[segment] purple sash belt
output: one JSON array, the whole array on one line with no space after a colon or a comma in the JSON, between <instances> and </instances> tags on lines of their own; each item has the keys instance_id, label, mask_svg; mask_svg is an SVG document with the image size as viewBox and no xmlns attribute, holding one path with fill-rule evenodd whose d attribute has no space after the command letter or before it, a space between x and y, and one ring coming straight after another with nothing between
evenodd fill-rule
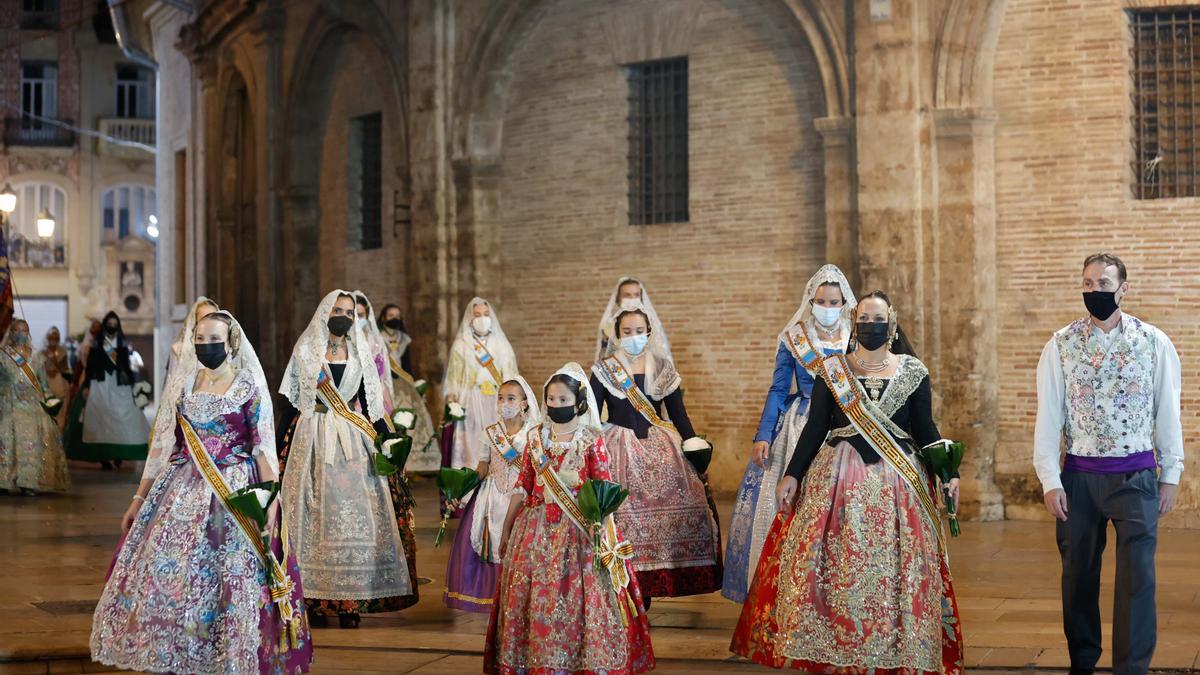
<instances>
[{"instance_id":1,"label":"purple sash belt","mask_svg":"<svg viewBox=\"0 0 1200 675\"><path fill-rule=\"evenodd\" d=\"M1064 463L1063 470L1085 473L1104 474L1126 473L1148 469L1155 469L1157 465L1154 451L1145 451L1119 457L1091 457L1079 456L1067 453Z\"/></svg>"}]
</instances>

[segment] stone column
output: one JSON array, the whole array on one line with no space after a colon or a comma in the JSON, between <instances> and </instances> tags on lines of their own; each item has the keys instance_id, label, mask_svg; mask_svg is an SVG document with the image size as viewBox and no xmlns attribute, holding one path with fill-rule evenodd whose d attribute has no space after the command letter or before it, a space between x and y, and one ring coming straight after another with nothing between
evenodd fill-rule
<instances>
[{"instance_id":1,"label":"stone column","mask_svg":"<svg viewBox=\"0 0 1200 675\"><path fill-rule=\"evenodd\" d=\"M997 336L995 195L994 190L994 131L996 116L993 111L946 109L934 111L937 200L935 277L939 280L937 312L950 320L939 321L940 375L934 384L940 395L939 425L943 436L964 442L968 446L962 469L962 516L975 519L998 520L1004 517L1003 497L994 481L994 462L998 423L997 375L998 371Z\"/></svg>"},{"instance_id":2,"label":"stone column","mask_svg":"<svg viewBox=\"0 0 1200 675\"><path fill-rule=\"evenodd\" d=\"M826 239L826 261L836 265L841 269L855 289L859 288L858 261L858 235L855 205L853 160L853 119L848 117L827 117L815 120L815 125L823 140L824 152L825 219Z\"/></svg>"},{"instance_id":3,"label":"stone column","mask_svg":"<svg viewBox=\"0 0 1200 675\"><path fill-rule=\"evenodd\" d=\"M901 321L920 351L924 344L926 289L920 274L924 260L923 183L924 177L923 118L920 110L921 80L922 18L916 0L892 0L889 13L885 18L873 17L866 2L854 2L855 123L857 194L857 247L861 293L880 288L889 294L900 315Z\"/></svg>"}]
</instances>

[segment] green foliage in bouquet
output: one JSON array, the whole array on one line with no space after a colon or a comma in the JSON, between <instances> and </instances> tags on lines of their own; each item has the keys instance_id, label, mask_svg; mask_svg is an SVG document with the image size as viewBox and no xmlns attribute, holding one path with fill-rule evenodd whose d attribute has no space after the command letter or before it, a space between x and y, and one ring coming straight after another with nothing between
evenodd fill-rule
<instances>
[{"instance_id":1,"label":"green foliage in bouquet","mask_svg":"<svg viewBox=\"0 0 1200 675\"><path fill-rule=\"evenodd\" d=\"M435 548L439 546L449 519L455 509L467 495L479 485L481 479L478 473L473 469L467 468L442 468L437 476L436 483L448 503L442 519L434 542Z\"/></svg>"},{"instance_id":2,"label":"green foliage in bouquet","mask_svg":"<svg viewBox=\"0 0 1200 675\"><path fill-rule=\"evenodd\" d=\"M267 481L249 485L231 493L227 500L229 507L250 519L257 524L259 531L265 530L268 524L268 512L271 505L278 497L281 484L277 481ZM263 537L264 544L270 551L270 535Z\"/></svg>"},{"instance_id":3,"label":"green foliage in bouquet","mask_svg":"<svg viewBox=\"0 0 1200 675\"><path fill-rule=\"evenodd\" d=\"M601 525L606 517L615 513L629 495L629 491L618 483L606 480L587 479L580 488L576 498L580 511L592 526L593 535L594 563L598 570L603 566L598 556L601 549Z\"/></svg>"},{"instance_id":4,"label":"green foliage in bouquet","mask_svg":"<svg viewBox=\"0 0 1200 675\"><path fill-rule=\"evenodd\" d=\"M412 448L412 438L405 433L390 432L377 434L375 441L374 467L377 475L388 476L403 470Z\"/></svg>"},{"instance_id":5,"label":"green foliage in bouquet","mask_svg":"<svg viewBox=\"0 0 1200 675\"><path fill-rule=\"evenodd\" d=\"M922 448L919 452L919 456L929 473L937 477L941 485L943 499L950 521L950 530L952 537L960 536L961 530L957 517L954 501L949 493L948 483L958 474L965 450L965 445L959 442L938 441Z\"/></svg>"}]
</instances>

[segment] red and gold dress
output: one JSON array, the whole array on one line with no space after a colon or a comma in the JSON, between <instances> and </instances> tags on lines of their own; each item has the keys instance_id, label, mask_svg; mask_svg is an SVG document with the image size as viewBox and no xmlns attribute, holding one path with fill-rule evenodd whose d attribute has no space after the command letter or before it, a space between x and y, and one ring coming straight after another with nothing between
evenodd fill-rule
<instances>
[{"instance_id":1,"label":"red and gold dress","mask_svg":"<svg viewBox=\"0 0 1200 675\"><path fill-rule=\"evenodd\" d=\"M527 496L512 528L502 566L485 645L484 672L512 674L606 673L617 675L646 672L655 666L647 619L633 568L626 562L631 579L626 589L630 598L617 597L607 573L593 563L593 543L546 494L542 479L536 476L530 452L523 457L518 486ZM571 441L551 444L549 431L537 426L529 433L540 434L551 466L574 493L586 478L610 480L609 461L599 432L582 424Z\"/></svg>"},{"instance_id":2,"label":"red and gold dress","mask_svg":"<svg viewBox=\"0 0 1200 675\"><path fill-rule=\"evenodd\" d=\"M777 515L768 534L730 648L735 653L776 669L787 667L814 673L870 673L875 674L962 673L964 648L956 600L947 560L933 523L920 504L916 491L859 435L839 407L824 380L817 379L807 421L786 474L802 480L793 511ZM917 358L902 355L900 368L893 378L861 378L858 391L867 392L874 407L890 420L885 426L907 451L941 438L931 416L928 372ZM919 462L912 462L926 483L928 479Z\"/></svg>"}]
</instances>

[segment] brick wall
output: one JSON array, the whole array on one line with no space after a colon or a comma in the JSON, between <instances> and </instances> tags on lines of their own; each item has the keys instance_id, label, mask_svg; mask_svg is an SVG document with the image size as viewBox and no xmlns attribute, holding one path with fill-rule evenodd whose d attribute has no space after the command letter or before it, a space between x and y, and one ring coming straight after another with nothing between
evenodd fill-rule
<instances>
[{"instance_id":1,"label":"brick wall","mask_svg":"<svg viewBox=\"0 0 1200 675\"><path fill-rule=\"evenodd\" d=\"M712 482L717 490L736 490L770 379L778 331L794 311L807 278L824 260L822 149L812 120L824 114L819 78L803 34L778 3L695 1L688 4L699 11L689 46L691 223L629 227L626 212L626 86L604 28L611 12L627 11L637 3L556 2L532 35L511 54L508 66L515 75L503 132L498 222L480 225L500 228L501 297L494 300L527 379L537 384L568 359L590 366L597 324L616 278L625 274L642 277L665 324L684 383L689 412L698 431L717 443Z\"/></svg>"},{"instance_id":2,"label":"brick wall","mask_svg":"<svg viewBox=\"0 0 1200 675\"><path fill-rule=\"evenodd\" d=\"M1040 504L1040 490L1030 465L1032 431L1036 411L1035 366L1042 347L1053 331L1085 313L1079 293L1080 262L1087 254L1107 249L1121 256L1129 269L1131 289L1124 306L1128 311L1162 328L1173 340L1182 360L1185 449L1190 451L1178 511L1167 524L1200 527L1200 461L1196 461L1200 431L1200 398L1195 375L1200 364L1200 328L1193 304L1200 287L1200 200L1134 200L1131 196L1131 113L1127 18L1116 0L1064 3L1041 0L1009 0L995 64L995 106L999 114L996 141L996 175L999 320L1000 442L996 455L998 477L1009 502L1009 517L1023 513L1015 504Z\"/></svg>"}]
</instances>

